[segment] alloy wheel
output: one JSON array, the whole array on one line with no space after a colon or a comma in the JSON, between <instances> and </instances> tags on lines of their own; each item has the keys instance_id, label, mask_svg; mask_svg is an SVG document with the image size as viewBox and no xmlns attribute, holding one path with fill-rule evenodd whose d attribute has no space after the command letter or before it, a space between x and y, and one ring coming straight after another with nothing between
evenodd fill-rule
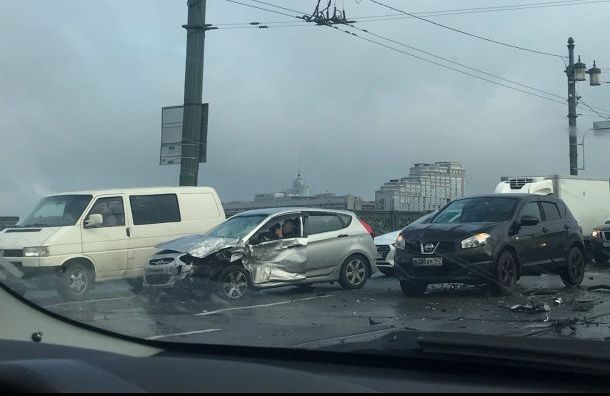
<instances>
[{"instance_id":1,"label":"alloy wheel","mask_svg":"<svg viewBox=\"0 0 610 396\"><path fill-rule=\"evenodd\" d=\"M223 280L222 290L225 296L231 299L238 299L244 296L248 287L246 275L241 271L234 271L226 274Z\"/></svg>"},{"instance_id":2,"label":"alloy wheel","mask_svg":"<svg viewBox=\"0 0 610 396\"><path fill-rule=\"evenodd\" d=\"M346 272L346 278L349 283L355 286L361 284L365 280L366 274L366 269L365 265L361 259L355 258L348 263L345 270Z\"/></svg>"}]
</instances>

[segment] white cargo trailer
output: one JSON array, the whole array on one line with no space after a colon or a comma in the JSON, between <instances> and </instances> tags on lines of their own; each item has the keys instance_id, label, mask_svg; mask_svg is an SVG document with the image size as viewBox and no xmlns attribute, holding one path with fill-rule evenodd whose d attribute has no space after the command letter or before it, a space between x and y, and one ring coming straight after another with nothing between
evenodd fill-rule
<instances>
[{"instance_id":1,"label":"white cargo trailer","mask_svg":"<svg viewBox=\"0 0 610 396\"><path fill-rule=\"evenodd\" d=\"M610 219L610 184L608 179L599 179L577 176L570 176L552 175L540 177L503 177L501 182L496 186L495 193L524 193L544 195L550 195L562 199L575 217L581 227L588 248L591 249L592 231Z\"/></svg>"}]
</instances>

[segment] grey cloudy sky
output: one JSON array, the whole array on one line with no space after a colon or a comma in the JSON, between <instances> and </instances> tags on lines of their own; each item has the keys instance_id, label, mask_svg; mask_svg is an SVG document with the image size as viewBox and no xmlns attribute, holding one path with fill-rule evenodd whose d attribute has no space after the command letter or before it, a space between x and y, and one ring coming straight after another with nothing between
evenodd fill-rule
<instances>
[{"instance_id":1,"label":"grey cloudy sky","mask_svg":"<svg viewBox=\"0 0 610 396\"><path fill-rule=\"evenodd\" d=\"M324 27L310 26L267 30L242 29L209 31L206 37L204 100L210 102L209 161L200 168L200 184L216 187L224 201L250 198L256 193L285 189L295 176L299 152L304 173L314 192L352 193L373 200L375 189L389 179L406 175L412 162L461 161L468 172L467 193L491 192L501 175L568 173L567 106L529 96L430 65ZM23 214L44 193L103 187L177 185L179 168L158 166L161 106L182 104L184 76L186 1L180 0L27 0L0 0L0 214ZM438 22L522 46L563 54L567 38L572 34L585 63L610 67L608 46L610 3L437 17ZM413 19L366 23L359 26L439 55L562 95L567 92L562 60L491 45ZM208 0L208 23L288 20L284 17L218 0ZM506 0L384 1L412 12L535 2ZM608 177L610 168L610 136L587 137L587 176ZM594 88L580 83L580 95L590 104L610 109L610 85ZM364 0L340 0L350 17L385 14L389 11ZM315 0L272 1L278 5L311 11ZM590 128L596 117L579 117L580 131Z\"/></svg>"}]
</instances>

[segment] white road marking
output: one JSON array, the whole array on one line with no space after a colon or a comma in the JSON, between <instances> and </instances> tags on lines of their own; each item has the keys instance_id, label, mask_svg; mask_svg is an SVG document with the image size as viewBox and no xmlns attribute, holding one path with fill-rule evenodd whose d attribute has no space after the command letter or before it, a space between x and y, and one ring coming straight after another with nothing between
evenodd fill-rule
<instances>
[{"instance_id":1,"label":"white road marking","mask_svg":"<svg viewBox=\"0 0 610 396\"><path fill-rule=\"evenodd\" d=\"M105 299L91 300L81 301L77 301L62 303L48 305L43 307L44 308L56 307L74 304L80 304L96 302L111 301L127 299L130 299L134 297L132 296L126 296L124 297L111 298Z\"/></svg>"},{"instance_id":2,"label":"white road marking","mask_svg":"<svg viewBox=\"0 0 610 396\"><path fill-rule=\"evenodd\" d=\"M148 337L147 336L146 340L155 340L164 338L175 337L191 335L197 334L210 333L214 332L221 331L221 329L204 329L206 330L190 331L191 332L177 333L164 335L160 335Z\"/></svg>"},{"instance_id":3,"label":"white road marking","mask_svg":"<svg viewBox=\"0 0 610 396\"><path fill-rule=\"evenodd\" d=\"M206 316L213 315L218 313L230 311L252 309L257 308L268 307L293 303L307 301L322 298L326 298L334 296L332 295L324 295L320 296L316 296L293 300L284 301L272 303L256 305L239 307L228 308L212 311L195 314L195 316Z\"/></svg>"},{"instance_id":4,"label":"white road marking","mask_svg":"<svg viewBox=\"0 0 610 396\"><path fill-rule=\"evenodd\" d=\"M387 332L397 331L397 328L388 328L384 329L378 330L343 336L313 341L297 344L290 346L296 348L314 345L317 344L321 344L329 342L334 342L359 337L368 336L376 334L389 333Z\"/></svg>"}]
</instances>

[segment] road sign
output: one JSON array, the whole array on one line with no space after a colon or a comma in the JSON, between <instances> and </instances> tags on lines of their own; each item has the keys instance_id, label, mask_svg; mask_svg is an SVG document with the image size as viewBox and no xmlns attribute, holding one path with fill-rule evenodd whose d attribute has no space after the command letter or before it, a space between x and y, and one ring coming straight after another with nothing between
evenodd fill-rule
<instances>
[{"instance_id":1,"label":"road sign","mask_svg":"<svg viewBox=\"0 0 610 396\"><path fill-rule=\"evenodd\" d=\"M606 129L610 129L610 121L601 121L597 122L594 122L593 125L593 129L596 130Z\"/></svg>"},{"instance_id":2,"label":"road sign","mask_svg":"<svg viewBox=\"0 0 610 396\"><path fill-rule=\"evenodd\" d=\"M182 136L183 116L183 106L162 107L162 123L161 138L160 161L160 165L180 165L181 161ZM207 160L207 134L209 103L202 104L200 138L200 145L199 162L204 164Z\"/></svg>"}]
</instances>

